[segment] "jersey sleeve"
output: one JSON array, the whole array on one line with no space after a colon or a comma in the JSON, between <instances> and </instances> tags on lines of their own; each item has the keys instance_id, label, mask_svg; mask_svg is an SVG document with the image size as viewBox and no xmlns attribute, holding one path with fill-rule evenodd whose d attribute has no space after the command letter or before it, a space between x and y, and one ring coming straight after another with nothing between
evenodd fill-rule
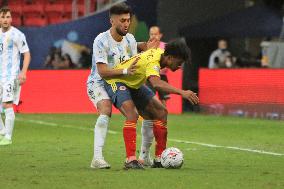
<instances>
[{"instance_id":1,"label":"jersey sleeve","mask_svg":"<svg viewBox=\"0 0 284 189\"><path fill-rule=\"evenodd\" d=\"M107 55L106 49L104 43L99 39L95 39L93 45L93 54L92 61L93 65L94 65L99 62L103 63L108 64Z\"/></svg>"},{"instance_id":2,"label":"jersey sleeve","mask_svg":"<svg viewBox=\"0 0 284 189\"><path fill-rule=\"evenodd\" d=\"M29 48L27 43L26 38L24 34L20 34L18 39L17 40L17 45L19 49L20 53L24 53L29 51Z\"/></svg>"},{"instance_id":3,"label":"jersey sleeve","mask_svg":"<svg viewBox=\"0 0 284 189\"><path fill-rule=\"evenodd\" d=\"M156 76L160 77L160 65L158 61L152 61L148 63L146 67L146 78L149 78L151 76Z\"/></svg>"},{"instance_id":4,"label":"jersey sleeve","mask_svg":"<svg viewBox=\"0 0 284 189\"><path fill-rule=\"evenodd\" d=\"M129 38L126 40L129 40L130 48L131 48L132 56L136 55L137 53L137 42L133 35L131 34L127 34L127 38Z\"/></svg>"}]
</instances>

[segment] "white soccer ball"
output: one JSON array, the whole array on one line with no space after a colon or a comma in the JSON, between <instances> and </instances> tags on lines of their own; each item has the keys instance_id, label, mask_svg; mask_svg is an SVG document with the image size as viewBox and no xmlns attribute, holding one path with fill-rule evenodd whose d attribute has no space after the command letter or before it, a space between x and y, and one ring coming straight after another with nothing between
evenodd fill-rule
<instances>
[{"instance_id":1,"label":"white soccer ball","mask_svg":"<svg viewBox=\"0 0 284 189\"><path fill-rule=\"evenodd\" d=\"M167 168L178 169L182 167L184 159L183 158L183 154L179 149L174 147L171 147L164 150L161 155L161 163L164 168Z\"/></svg>"}]
</instances>

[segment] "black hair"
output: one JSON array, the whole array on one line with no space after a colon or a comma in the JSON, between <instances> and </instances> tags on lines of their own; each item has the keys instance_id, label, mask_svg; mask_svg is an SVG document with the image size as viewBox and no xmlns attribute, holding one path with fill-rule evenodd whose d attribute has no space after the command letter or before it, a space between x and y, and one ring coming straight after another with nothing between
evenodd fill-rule
<instances>
[{"instance_id":1,"label":"black hair","mask_svg":"<svg viewBox=\"0 0 284 189\"><path fill-rule=\"evenodd\" d=\"M170 55L174 57L184 59L182 60L191 62L191 52L189 47L188 47L184 38L180 38L172 40L166 44L165 48L164 55Z\"/></svg>"},{"instance_id":2,"label":"black hair","mask_svg":"<svg viewBox=\"0 0 284 189\"><path fill-rule=\"evenodd\" d=\"M128 14L128 12L131 16L132 15L132 11L130 7L131 6L129 6L125 3L118 3L120 4L116 4L110 8L109 13L110 16L115 15Z\"/></svg>"}]
</instances>

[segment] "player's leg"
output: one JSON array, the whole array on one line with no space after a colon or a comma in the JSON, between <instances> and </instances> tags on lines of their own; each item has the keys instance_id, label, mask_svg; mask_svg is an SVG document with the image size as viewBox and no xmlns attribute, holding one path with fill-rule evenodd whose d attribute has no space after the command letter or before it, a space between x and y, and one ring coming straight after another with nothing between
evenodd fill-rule
<instances>
[{"instance_id":1,"label":"player's leg","mask_svg":"<svg viewBox=\"0 0 284 189\"><path fill-rule=\"evenodd\" d=\"M106 90L111 98L113 103L120 111L125 117L126 118L123 129L123 136L125 145L126 155L125 169L143 169L143 166L137 161L136 156L136 127L138 118L138 114L135 106L132 100L131 94L130 91L124 84L120 83L117 83L112 85L106 84L105 85Z\"/></svg>"},{"instance_id":2,"label":"player's leg","mask_svg":"<svg viewBox=\"0 0 284 189\"><path fill-rule=\"evenodd\" d=\"M153 127L153 131L156 141L156 149L155 153L156 157L156 161L153 163L158 162L160 166L159 159L162 152L166 147L167 137L167 110L165 106L160 102L156 96L147 89L147 87L141 87L139 92L140 93L136 95L132 95L133 99L138 110L140 115L141 115L146 119L150 119L154 120ZM140 100L143 99L145 100Z\"/></svg>"},{"instance_id":3,"label":"player's leg","mask_svg":"<svg viewBox=\"0 0 284 189\"><path fill-rule=\"evenodd\" d=\"M20 87L15 85L18 85L13 81L9 81L11 82L6 82L3 86L2 107L3 105L5 117L5 124L4 122L5 128L5 134L4 138L0 141L0 145L7 145L12 144L12 137L14 128L15 116L14 110L13 107L13 101L18 98L19 95L15 89ZM17 94L18 94L18 96L14 96Z\"/></svg>"},{"instance_id":4,"label":"player's leg","mask_svg":"<svg viewBox=\"0 0 284 189\"><path fill-rule=\"evenodd\" d=\"M8 101L10 102L3 102L4 111L5 115L5 133L4 138L0 141L0 145L8 145L12 143L12 138L14 127L15 118L15 114L13 109L13 105L12 101Z\"/></svg>"},{"instance_id":5,"label":"player's leg","mask_svg":"<svg viewBox=\"0 0 284 189\"><path fill-rule=\"evenodd\" d=\"M4 123L2 119L2 102L0 102L0 141L4 138L5 132L5 128Z\"/></svg>"},{"instance_id":6,"label":"player's leg","mask_svg":"<svg viewBox=\"0 0 284 189\"><path fill-rule=\"evenodd\" d=\"M166 149L167 137L167 111L164 105L159 101L157 97L153 97L149 102L146 107L142 114L143 114L144 117L148 117L154 120L153 125L153 131L155 138L156 142L155 151L155 159L154 159L152 167L155 168L162 168L162 166L160 160L161 153Z\"/></svg>"},{"instance_id":7,"label":"player's leg","mask_svg":"<svg viewBox=\"0 0 284 189\"><path fill-rule=\"evenodd\" d=\"M166 107L155 97L150 100L145 109L145 110L152 119L154 119L153 126L153 131L155 138L156 142L155 151L155 159L152 167L157 168L163 167L162 166L160 162L160 157L162 153L166 148L167 140L167 115L168 113Z\"/></svg>"},{"instance_id":8,"label":"player's leg","mask_svg":"<svg viewBox=\"0 0 284 189\"><path fill-rule=\"evenodd\" d=\"M111 115L112 109L112 105L108 95L105 90L103 86L104 85L94 85L94 83L88 83L87 89L88 95L90 99L93 103L97 109L99 113L99 117L97 118L96 123L94 129L94 150L93 159L91 163L91 168L95 168L104 169L110 168L110 164L105 161L103 155L103 148L105 144L106 137L108 129L109 122Z\"/></svg>"},{"instance_id":9,"label":"player's leg","mask_svg":"<svg viewBox=\"0 0 284 189\"><path fill-rule=\"evenodd\" d=\"M4 138L5 132L5 128L2 118L3 107L2 106L2 101L3 89L1 81L0 84L0 141Z\"/></svg>"},{"instance_id":10,"label":"player's leg","mask_svg":"<svg viewBox=\"0 0 284 189\"><path fill-rule=\"evenodd\" d=\"M149 119L143 119L141 129L141 134L142 138L140 152L139 157L139 161L145 166L151 166L153 162L153 161L150 154L150 148L153 142L154 137L153 130L153 120ZM154 94L155 92L155 90L149 82L148 83L147 81L146 86L153 91Z\"/></svg>"}]
</instances>

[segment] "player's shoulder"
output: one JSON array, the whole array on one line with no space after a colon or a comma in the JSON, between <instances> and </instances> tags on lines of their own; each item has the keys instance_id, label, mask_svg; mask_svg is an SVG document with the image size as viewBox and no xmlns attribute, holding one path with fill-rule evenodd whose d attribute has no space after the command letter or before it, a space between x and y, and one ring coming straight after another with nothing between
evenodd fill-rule
<instances>
[{"instance_id":1,"label":"player's shoulder","mask_svg":"<svg viewBox=\"0 0 284 189\"><path fill-rule=\"evenodd\" d=\"M153 48L151 49L150 49L146 51L148 55L151 55L155 57L156 56L161 56L164 52L165 51L160 48Z\"/></svg>"},{"instance_id":2,"label":"player's shoulder","mask_svg":"<svg viewBox=\"0 0 284 189\"><path fill-rule=\"evenodd\" d=\"M133 34L129 33L128 32L125 36L127 40L134 41L136 42L136 40Z\"/></svg>"},{"instance_id":3,"label":"player's shoulder","mask_svg":"<svg viewBox=\"0 0 284 189\"><path fill-rule=\"evenodd\" d=\"M94 40L94 42L103 42L107 40L109 34L108 31L110 30L103 32L97 35L97 36Z\"/></svg>"},{"instance_id":4,"label":"player's shoulder","mask_svg":"<svg viewBox=\"0 0 284 189\"><path fill-rule=\"evenodd\" d=\"M17 28L12 26L11 29L13 33L18 35L21 36L25 36L24 33Z\"/></svg>"},{"instance_id":5,"label":"player's shoulder","mask_svg":"<svg viewBox=\"0 0 284 189\"><path fill-rule=\"evenodd\" d=\"M141 58L147 59L147 61L159 61L161 56L164 52L165 51L159 48L152 48L154 49L150 49L141 54Z\"/></svg>"}]
</instances>

